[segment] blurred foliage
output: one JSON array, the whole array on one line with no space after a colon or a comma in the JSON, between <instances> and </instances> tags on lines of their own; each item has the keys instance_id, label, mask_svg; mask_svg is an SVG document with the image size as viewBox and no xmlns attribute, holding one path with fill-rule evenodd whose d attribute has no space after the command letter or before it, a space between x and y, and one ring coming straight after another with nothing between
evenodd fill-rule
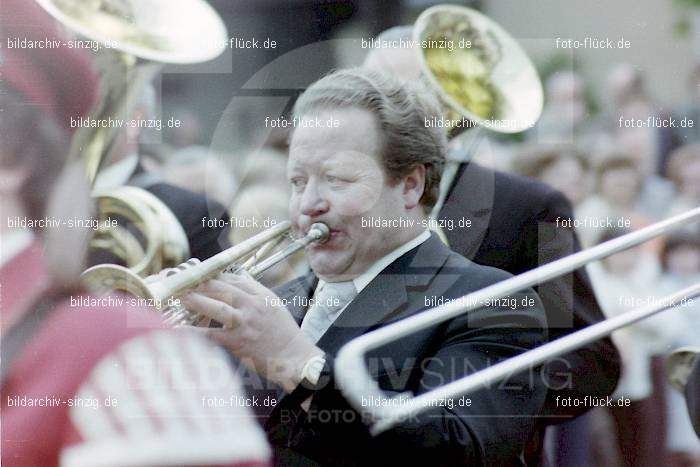
<instances>
[{"instance_id":1,"label":"blurred foliage","mask_svg":"<svg viewBox=\"0 0 700 467\"><path fill-rule=\"evenodd\" d=\"M584 64L578 59L573 64L569 54L563 53L553 53L547 58L536 65L543 84L544 85L550 77L557 72L562 71L570 71L572 70L578 74L577 69L582 69ZM586 103L587 110L589 115L593 115L599 112L600 106L593 87L586 78L585 76L581 76L584 82L584 99Z\"/></svg>"},{"instance_id":2,"label":"blurred foliage","mask_svg":"<svg viewBox=\"0 0 700 467\"><path fill-rule=\"evenodd\" d=\"M700 7L700 0L674 0L678 5L688 7Z\"/></svg>"},{"instance_id":3,"label":"blurred foliage","mask_svg":"<svg viewBox=\"0 0 700 467\"><path fill-rule=\"evenodd\" d=\"M688 37L692 32L692 27L689 13L692 13L694 9L700 9L700 0L672 0L678 6L680 11L674 25L673 32L678 37Z\"/></svg>"}]
</instances>

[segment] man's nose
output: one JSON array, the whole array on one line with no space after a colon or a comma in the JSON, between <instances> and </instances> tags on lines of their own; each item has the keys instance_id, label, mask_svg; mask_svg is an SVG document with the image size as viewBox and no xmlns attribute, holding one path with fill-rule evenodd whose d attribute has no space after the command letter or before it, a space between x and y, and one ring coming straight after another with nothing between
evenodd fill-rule
<instances>
[{"instance_id":1,"label":"man's nose","mask_svg":"<svg viewBox=\"0 0 700 467\"><path fill-rule=\"evenodd\" d=\"M322 194L317 183L313 181L309 181L306 186L302 195L300 206L301 213L312 218L328 211L329 207L329 203Z\"/></svg>"}]
</instances>

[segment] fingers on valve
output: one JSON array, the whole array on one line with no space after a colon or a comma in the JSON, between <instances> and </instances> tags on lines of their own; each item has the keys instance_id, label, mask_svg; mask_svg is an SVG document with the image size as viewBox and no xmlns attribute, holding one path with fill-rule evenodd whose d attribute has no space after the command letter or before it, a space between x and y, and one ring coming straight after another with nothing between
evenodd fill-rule
<instances>
[{"instance_id":1,"label":"fingers on valve","mask_svg":"<svg viewBox=\"0 0 700 467\"><path fill-rule=\"evenodd\" d=\"M234 285L218 279L212 279L198 286L195 290L196 292L229 304L234 307L239 308L243 307L247 302L248 297L250 293Z\"/></svg>"},{"instance_id":2,"label":"fingers on valve","mask_svg":"<svg viewBox=\"0 0 700 467\"><path fill-rule=\"evenodd\" d=\"M246 292L250 294L255 294L259 292L258 286L261 285L246 271L242 271L237 273L222 273L216 278L219 280Z\"/></svg>"},{"instance_id":3,"label":"fingers on valve","mask_svg":"<svg viewBox=\"0 0 700 467\"><path fill-rule=\"evenodd\" d=\"M241 312L224 302L198 293L193 292L182 297L183 303L187 309L199 313L212 320L221 323L224 327L231 328L239 326L242 321L242 316Z\"/></svg>"}]
</instances>

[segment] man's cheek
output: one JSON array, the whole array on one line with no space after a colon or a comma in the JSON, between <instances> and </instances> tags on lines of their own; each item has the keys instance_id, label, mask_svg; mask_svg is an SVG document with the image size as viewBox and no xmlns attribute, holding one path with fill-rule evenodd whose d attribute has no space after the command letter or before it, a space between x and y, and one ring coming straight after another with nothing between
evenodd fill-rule
<instances>
[{"instance_id":1,"label":"man's cheek","mask_svg":"<svg viewBox=\"0 0 700 467\"><path fill-rule=\"evenodd\" d=\"M299 226L297 224L299 219L300 214L299 205L299 201L297 197L293 196L290 199L289 206L288 210L289 218L294 226L297 227Z\"/></svg>"},{"instance_id":2,"label":"man's cheek","mask_svg":"<svg viewBox=\"0 0 700 467\"><path fill-rule=\"evenodd\" d=\"M336 212L340 215L349 217L362 215L372 210L378 201L379 195L364 187L355 187L355 189L342 193L333 194L333 205L336 206Z\"/></svg>"},{"instance_id":3,"label":"man's cheek","mask_svg":"<svg viewBox=\"0 0 700 467\"><path fill-rule=\"evenodd\" d=\"M346 218L350 218L359 216L365 213L371 208L356 200L352 199L348 199L341 203L337 204L337 214Z\"/></svg>"}]
</instances>

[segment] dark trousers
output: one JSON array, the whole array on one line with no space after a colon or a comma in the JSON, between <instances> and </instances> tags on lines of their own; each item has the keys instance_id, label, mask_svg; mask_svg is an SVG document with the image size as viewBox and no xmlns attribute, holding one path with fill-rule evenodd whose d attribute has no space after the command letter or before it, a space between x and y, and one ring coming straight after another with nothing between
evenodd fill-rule
<instances>
[{"instance_id":1,"label":"dark trousers","mask_svg":"<svg viewBox=\"0 0 700 467\"><path fill-rule=\"evenodd\" d=\"M621 464L628 467L656 467L666 465L667 458L666 443L666 402L664 390L664 380L665 376L662 357L653 357L652 362L652 373L653 391L650 396L642 400L631 402L629 407L611 407L610 412L614 421L614 427L619 447Z\"/></svg>"}]
</instances>

